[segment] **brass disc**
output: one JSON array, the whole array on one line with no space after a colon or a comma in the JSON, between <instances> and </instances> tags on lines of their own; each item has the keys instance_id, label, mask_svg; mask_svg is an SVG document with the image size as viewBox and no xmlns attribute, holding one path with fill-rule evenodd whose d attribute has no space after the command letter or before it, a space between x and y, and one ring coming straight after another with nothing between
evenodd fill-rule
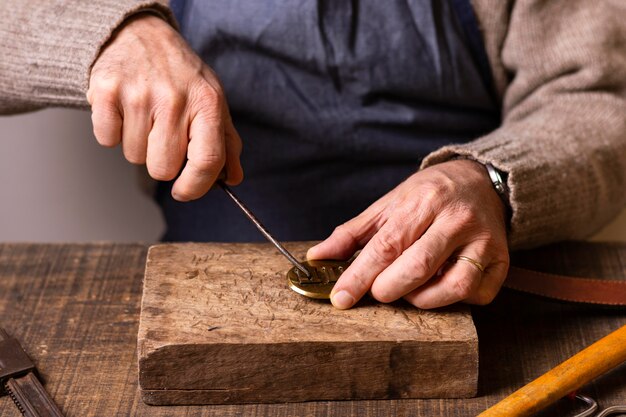
<instances>
[{"instance_id":1,"label":"brass disc","mask_svg":"<svg viewBox=\"0 0 626 417\"><path fill-rule=\"evenodd\" d=\"M304 273L294 266L287 274L288 285L294 291L309 298L322 299L329 299L332 288L340 276L351 263L347 261L327 260L308 260L300 263L310 272L310 277L306 277Z\"/></svg>"}]
</instances>

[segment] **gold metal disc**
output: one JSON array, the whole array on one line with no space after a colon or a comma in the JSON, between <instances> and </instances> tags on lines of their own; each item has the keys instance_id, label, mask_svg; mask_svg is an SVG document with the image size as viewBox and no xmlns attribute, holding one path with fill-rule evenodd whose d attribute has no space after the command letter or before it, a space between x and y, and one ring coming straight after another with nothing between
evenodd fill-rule
<instances>
[{"instance_id":1,"label":"gold metal disc","mask_svg":"<svg viewBox=\"0 0 626 417\"><path fill-rule=\"evenodd\" d=\"M351 263L347 261L327 260L308 260L300 263L310 272L310 277L306 277L304 273L294 267L287 273L288 286L294 291L309 298L322 299L329 299L332 288L340 276Z\"/></svg>"}]
</instances>

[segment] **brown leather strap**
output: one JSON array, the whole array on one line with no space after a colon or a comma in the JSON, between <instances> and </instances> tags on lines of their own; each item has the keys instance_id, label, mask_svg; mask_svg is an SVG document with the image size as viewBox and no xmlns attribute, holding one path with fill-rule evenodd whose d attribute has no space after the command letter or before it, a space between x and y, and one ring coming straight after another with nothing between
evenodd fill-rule
<instances>
[{"instance_id":1,"label":"brown leather strap","mask_svg":"<svg viewBox=\"0 0 626 417\"><path fill-rule=\"evenodd\" d=\"M565 301L596 304L626 306L626 280L617 280L582 278L545 273L511 266L504 286L513 289L538 295Z\"/></svg>"}]
</instances>

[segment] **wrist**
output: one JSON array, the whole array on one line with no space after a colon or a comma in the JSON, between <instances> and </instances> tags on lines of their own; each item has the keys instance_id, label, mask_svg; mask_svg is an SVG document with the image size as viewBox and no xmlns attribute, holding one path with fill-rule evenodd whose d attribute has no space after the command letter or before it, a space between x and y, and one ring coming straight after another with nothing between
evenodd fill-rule
<instances>
[{"instance_id":1,"label":"wrist","mask_svg":"<svg viewBox=\"0 0 626 417\"><path fill-rule=\"evenodd\" d=\"M479 175L480 181L486 187L480 187L484 189L487 188L492 190L495 195L493 199L500 207L507 225L510 225L511 211L511 207L509 201L509 190L506 181L506 175L498 170L489 163L483 163L470 157L460 155L452 159L452 161L465 164L466 165L465 169L471 169Z\"/></svg>"},{"instance_id":2,"label":"wrist","mask_svg":"<svg viewBox=\"0 0 626 417\"><path fill-rule=\"evenodd\" d=\"M138 40L144 38L155 38L159 36L159 33L168 33L163 31L164 28L174 30L170 24L156 13L147 10L135 14L125 19L116 29L100 51L98 58L102 55L105 50L110 48L113 44L133 44Z\"/></svg>"},{"instance_id":3,"label":"wrist","mask_svg":"<svg viewBox=\"0 0 626 417\"><path fill-rule=\"evenodd\" d=\"M481 167L486 172L490 182L491 182L492 186L506 207L510 208L509 191L507 183L507 174L497 169L490 163L483 163L469 156L463 155L458 155L451 160L464 160L472 162Z\"/></svg>"}]
</instances>

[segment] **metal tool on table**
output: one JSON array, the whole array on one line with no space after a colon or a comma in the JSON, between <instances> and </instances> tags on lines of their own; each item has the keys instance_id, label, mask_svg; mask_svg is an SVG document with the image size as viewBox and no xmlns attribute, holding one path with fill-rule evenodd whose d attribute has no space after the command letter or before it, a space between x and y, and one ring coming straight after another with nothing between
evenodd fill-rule
<instances>
[{"instance_id":1,"label":"metal tool on table","mask_svg":"<svg viewBox=\"0 0 626 417\"><path fill-rule=\"evenodd\" d=\"M588 408L584 411L572 417L605 417L615 415L626 414L626 405L622 405L612 406L608 407L601 411L596 414L599 407L597 402L593 399L587 396L583 395L576 395L575 398L587 404Z\"/></svg>"},{"instance_id":2,"label":"metal tool on table","mask_svg":"<svg viewBox=\"0 0 626 417\"><path fill-rule=\"evenodd\" d=\"M350 264L348 261L328 260L312 260L300 262L273 237L254 215L221 179L216 182L237 205L252 222L268 241L272 243L294 266L287 274L287 278L289 287L296 292L309 298L322 299L329 299L333 287L339 277Z\"/></svg>"},{"instance_id":3,"label":"metal tool on table","mask_svg":"<svg viewBox=\"0 0 626 417\"><path fill-rule=\"evenodd\" d=\"M7 395L11 398L21 413L27 417L64 417L61 412L44 388L38 378L35 365L27 355L16 339L9 337L5 330L0 327L0 396Z\"/></svg>"}]
</instances>

